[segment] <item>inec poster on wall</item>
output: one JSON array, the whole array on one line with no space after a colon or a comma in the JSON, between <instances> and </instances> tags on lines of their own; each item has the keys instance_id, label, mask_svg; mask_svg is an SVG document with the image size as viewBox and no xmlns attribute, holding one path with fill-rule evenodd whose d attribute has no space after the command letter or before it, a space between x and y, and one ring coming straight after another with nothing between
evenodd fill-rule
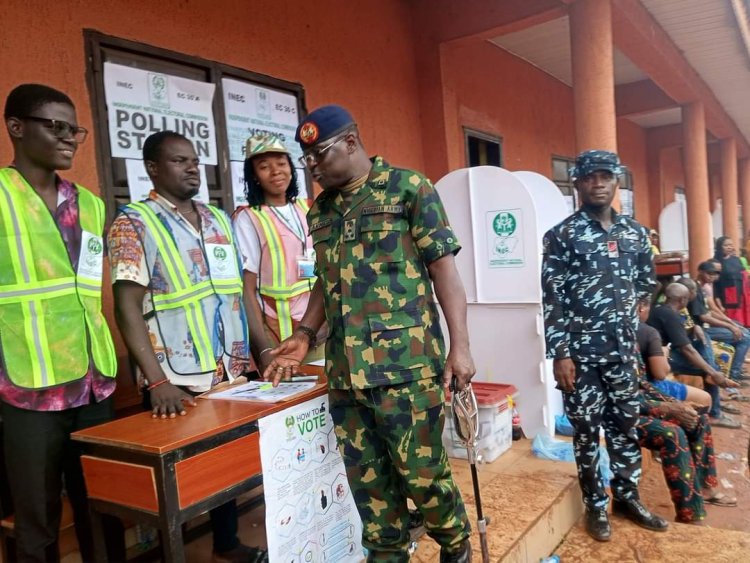
<instances>
[{"instance_id":1,"label":"inec poster on wall","mask_svg":"<svg viewBox=\"0 0 750 563\"><path fill-rule=\"evenodd\" d=\"M245 143L247 138L258 132L265 132L277 134L291 153L293 165L298 168L297 172L300 197L308 197L305 181L304 169L299 168L298 158L303 154L298 144L294 142L294 134L299 121L297 100L294 95L260 86L247 82L224 78L222 82L229 151L230 155L234 206L247 204L244 195L244 180L243 165L245 158Z\"/></svg>"},{"instance_id":2,"label":"inec poster on wall","mask_svg":"<svg viewBox=\"0 0 750 563\"><path fill-rule=\"evenodd\" d=\"M361 543L362 525L348 482L329 411L328 397L324 396L286 409L259 420L260 448L266 511L266 528L269 563L283 562L308 563L354 563L364 560Z\"/></svg>"},{"instance_id":3,"label":"inec poster on wall","mask_svg":"<svg viewBox=\"0 0 750 563\"><path fill-rule=\"evenodd\" d=\"M108 117L110 141L112 156L118 158L141 159L143 142L150 134L164 130L176 131L192 141L202 164L217 165L217 153L215 127L212 106L215 84L104 62L104 83Z\"/></svg>"}]
</instances>

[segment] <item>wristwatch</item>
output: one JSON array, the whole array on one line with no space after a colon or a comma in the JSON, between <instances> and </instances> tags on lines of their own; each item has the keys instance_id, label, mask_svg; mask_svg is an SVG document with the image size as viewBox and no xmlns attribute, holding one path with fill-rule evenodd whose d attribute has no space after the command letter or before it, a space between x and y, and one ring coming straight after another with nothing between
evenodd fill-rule
<instances>
[{"instance_id":1,"label":"wristwatch","mask_svg":"<svg viewBox=\"0 0 750 563\"><path fill-rule=\"evenodd\" d=\"M295 328L295 332L299 331L303 333L308 339L308 343L310 348L314 348L316 346L317 338L317 333L311 328L303 325L299 325Z\"/></svg>"}]
</instances>

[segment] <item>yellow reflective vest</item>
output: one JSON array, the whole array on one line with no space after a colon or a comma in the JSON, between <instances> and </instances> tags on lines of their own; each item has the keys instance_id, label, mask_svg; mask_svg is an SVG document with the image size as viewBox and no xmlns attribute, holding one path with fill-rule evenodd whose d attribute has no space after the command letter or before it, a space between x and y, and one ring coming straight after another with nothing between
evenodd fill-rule
<instances>
[{"instance_id":1,"label":"yellow reflective vest","mask_svg":"<svg viewBox=\"0 0 750 563\"><path fill-rule=\"evenodd\" d=\"M82 230L81 250L77 271L74 270L61 234L44 201L15 169L3 167L0 171L0 350L7 375L14 384L22 388L41 389L68 383L84 377L92 360L97 369L105 376L116 377L116 352L106 321L101 310L101 292L104 249L102 236L105 219L104 205L101 199L78 185L79 224Z\"/></svg>"}]
</instances>

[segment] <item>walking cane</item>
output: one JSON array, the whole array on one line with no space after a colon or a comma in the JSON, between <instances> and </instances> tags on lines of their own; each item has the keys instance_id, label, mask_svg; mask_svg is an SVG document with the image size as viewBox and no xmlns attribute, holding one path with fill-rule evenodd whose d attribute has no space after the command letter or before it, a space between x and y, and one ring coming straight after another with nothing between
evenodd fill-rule
<instances>
[{"instance_id":1,"label":"walking cane","mask_svg":"<svg viewBox=\"0 0 750 563\"><path fill-rule=\"evenodd\" d=\"M488 520L484 517L482 508L479 483L476 465L478 460L477 445L479 431L478 408L476 397L469 383L461 391L457 391L455 377L451 385L452 393L452 411L455 428L459 438L467 449L474 491L477 514L477 525L479 532L483 563L489 563L490 559L487 541L487 528Z\"/></svg>"}]
</instances>

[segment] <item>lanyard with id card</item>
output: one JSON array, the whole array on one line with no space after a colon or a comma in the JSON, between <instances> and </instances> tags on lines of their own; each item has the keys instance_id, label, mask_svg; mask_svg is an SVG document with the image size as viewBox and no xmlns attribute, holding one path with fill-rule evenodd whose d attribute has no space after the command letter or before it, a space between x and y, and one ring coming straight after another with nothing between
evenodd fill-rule
<instances>
[{"instance_id":1,"label":"lanyard with id card","mask_svg":"<svg viewBox=\"0 0 750 563\"><path fill-rule=\"evenodd\" d=\"M303 245L303 254L296 257L298 278L301 279L310 279L315 277L314 269L315 263L315 253L314 249L308 249Z\"/></svg>"},{"instance_id":2,"label":"lanyard with id card","mask_svg":"<svg viewBox=\"0 0 750 563\"><path fill-rule=\"evenodd\" d=\"M103 267L104 247L103 238L87 231L82 230L81 245L78 263L77 274L84 277L101 281L103 273Z\"/></svg>"}]
</instances>

